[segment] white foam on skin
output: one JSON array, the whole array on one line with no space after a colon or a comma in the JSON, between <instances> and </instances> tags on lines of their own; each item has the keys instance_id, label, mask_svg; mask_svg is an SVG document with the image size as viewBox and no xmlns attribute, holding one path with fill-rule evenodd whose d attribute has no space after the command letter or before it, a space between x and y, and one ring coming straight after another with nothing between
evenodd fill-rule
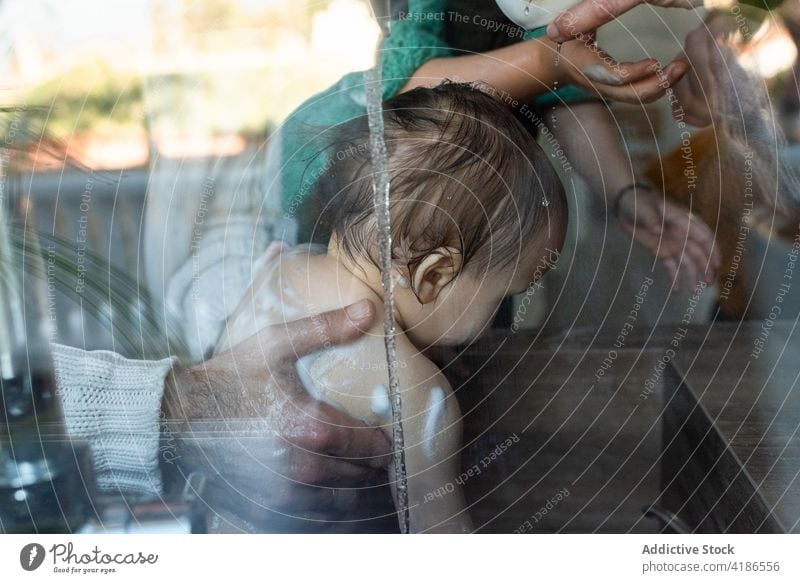
<instances>
[{"instance_id":1,"label":"white foam on skin","mask_svg":"<svg viewBox=\"0 0 800 583\"><path fill-rule=\"evenodd\" d=\"M274 318L275 314L279 314L286 320L293 320L306 316L307 309L304 293L300 293L296 286L308 285L308 278L311 274L306 274L306 281L296 281L295 275L298 269L306 269L310 256L324 254L325 250L324 246L316 245L300 245L282 252L280 256L265 265L264 269L268 271L262 275L264 283L257 289L254 301L255 306L258 311L269 314L270 318Z\"/></svg>"},{"instance_id":2,"label":"white foam on skin","mask_svg":"<svg viewBox=\"0 0 800 583\"><path fill-rule=\"evenodd\" d=\"M242 310L233 320L229 320L226 329L225 340L234 345L253 335L266 326L273 324L277 321L292 321L305 316L304 306L295 290L289 285L284 285L283 289L276 289L277 270L280 266L280 260L275 260L266 264L262 269L268 272L257 277L264 277L251 296L249 292L245 297Z\"/></svg>"},{"instance_id":3,"label":"white foam on skin","mask_svg":"<svg viewBox=\"0 0 800 583\"><path fill-rule=\"evenodd\" d=\"M295 366L298 376L303 386L310 395L315 399L319 401L324 402L340 410L345 411L344 407L339 403L329 397L328 393L325 389L325 381L317 376L313 374L312 370L320 356L320 353L313 354L304 356L298 359Z\"/></svg>"},{"instance_id":4,"label":"white foam on skin","mask_svg":"<svg viewBox=\"0 0 800 583\"><path fill-rule=\"evenodd\" d=\"M443 424L445 412L445 402L446 398L444 390L440 387L433 387L429 394L426 408L427 412L423 432L423 447L425 452L429 458L436 458L438 434L443 428Z\"/></svg>"},{"instance_id":5,"label":"white foam on skin","mask_svg":"<svg viewBox=\"0 0 800 583\"><path fill-rule=\"evenodd\" d=\"M227 324L225 340L231 344L235 344L249 337L269 325L297 320L309 315L309 305L305 298L304 288L309 286L310 273L303 278L296 275L299 270L307 270L310 256L325 254L326 248L320 245L301 245L293 248L280 247L283 251L269 261L262 261L263 257L258 261L259 269L254 274L252 282L252 296L249 292L244 299L245 303L240 314Z\"/></svg>"},{"instance_id":6,"label":"white foam on skin","mask_svg":"<svg viewBox=\"0 0 800 583\"><path fill-rule=\"evenodd\" d=\"M302 357L297 360L295 366L299 379L304 387L315 399L322 399L322 392L318 389L317 384L311 372L311 370L317 358L317 354L311 354Z\"/></svg>"},{"instance_id":7,"label":"white foam on skin","mask_svg":"<svg viewBox=\"0 0 800 583\"><path fill-rule=\"evenodd\" d=\"M342 411L348 411L338 400L351 394L353 384L351 380L343 380L336 375L334 380L329 378L354 358L348 355L355 352L354 347L337 347L304 356L298 359L295 366L299 379L306 390L314 398L329 404Z\"/></svg>"},{"instance_id":8,"label":"white foam on skin","mask_svg":"<svg viewBox=\"0 0 800 583\"><path fill-rule=\"evenodd\" d=\"M387 388L383 385L379 385L374 388L371 395L371 411L377 415L384 417L391 413L391 405Z\"/></svg>"},{"instance_id":9,"label":"white foam on skin","mask_svg":"<svg viewBox=\"0 0 800 583\"><path fill-rule=\"evenodd\" d=\"M582 73L591 80L596 82L614 85L621 85L623 80L613 74L600 64L595 64L583 69Z\"/></svg>"}]
</instances>

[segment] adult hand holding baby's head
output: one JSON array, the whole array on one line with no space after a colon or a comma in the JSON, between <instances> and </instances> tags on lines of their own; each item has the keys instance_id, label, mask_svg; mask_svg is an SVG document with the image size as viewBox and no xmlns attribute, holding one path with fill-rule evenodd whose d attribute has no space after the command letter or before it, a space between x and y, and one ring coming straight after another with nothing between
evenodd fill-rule
<instances>
[{"instance_id":1,"label":"adult hand holding baby's head","mask_svg":"<svg viewBox=\"0 0 800 583\"><path fill-rule=\"evenodd\" d=\"M251 522L262 525L287 516L321 520L346 513L354 503L356 490L332 490L338 488L364 484L388 464L391 448L385 434L314 398L305 391L295 371L295 363L298 358L330 346L354 341L369 328L375 316L375 306L366 299L347 307L290 323L267 327L228 351L192 367L174 370L168 380L164 400L164 413L176 428L172 436L177 438L184 471L200 470L218 478L211 481L212 508L217 503ZM221 431L214 439L201 439L207 431Z\"/></svg>"}]
</instances>

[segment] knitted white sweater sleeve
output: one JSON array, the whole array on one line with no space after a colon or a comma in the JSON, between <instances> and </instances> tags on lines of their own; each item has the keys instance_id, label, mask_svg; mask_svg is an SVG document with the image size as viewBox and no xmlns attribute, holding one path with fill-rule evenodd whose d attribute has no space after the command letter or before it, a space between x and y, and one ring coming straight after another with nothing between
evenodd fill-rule
<instances>
[{"instance_id":1,"label":"knitted white sweater sleeve","mask_svg":"<svg viewBox=\"0 0 800 583\"><path fill-rule=\"evenodd\" d=\"M87 441L92 452L98 490L115 490L131 494L159 495L162 487L159 466L160 413L165 377L175 362L172 358L155 361L134 361L108 351L89 352L61 345L53 344L53 355L57 381L68 431L71 436Z\"/></svg>"}]
</instances>

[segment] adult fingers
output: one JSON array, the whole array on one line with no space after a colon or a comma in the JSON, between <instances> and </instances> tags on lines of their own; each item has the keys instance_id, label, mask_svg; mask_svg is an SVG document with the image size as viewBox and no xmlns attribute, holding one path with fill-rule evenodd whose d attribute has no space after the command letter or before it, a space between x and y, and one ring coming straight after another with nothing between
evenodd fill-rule
<instances>
[{"instance_id":1,"label":"adult fingers","mask_svg":"<svg viewBox=\"0 0 800 583\"><path fill-rule=\"evenodd\" d=\"M301 394L295 401L296 408L289 415L284 424L282 433L288 440L301 449L343 459L355 464L376 468L383 468L388 465L391 448L390 441L381 429L365 425L344 412L330 405Z\"/></svg>"},{"instance_id":2,"label":"adult fingers","mask_svg":"<svg viewBox=\"0 0 800 583\"><path fill-rule=\"evenodd\" d=\"M678 281L679 283L678 275L677 262L671 257L661 259L661 262L667 272L668 280L671 284L671 289L675 292L678 288Z\"/></svg>"},{"instance_id":3,"label":"adult fingers","mask_svg":"<svg viewBox=\"0 0 800 583\"><path fill-rule=\"evenodd\" d=\"M721 258L719 254L717 246L712 241L711 245L691 239L687 242L687 246L691 248L696 256L699 256L699 263L702 267L702 271L705 275L704 279L706 283L712 283L716 277L718 271L721 265Z\"/></svg>"},{"instance_id":4,"label":"adult fingers","mask_svg":"<svg viewBox=\"0 0 800 583\"><path fill-rule=\"evenodd\" d=\"M686 289L692 289L693 285L696 285L697 279L697 270L695 265L691 259L685 253L681 255L679 269L680 274L676 291L678 291L683 288L685 281Z\"/></svg>"},{"instance_id":5,"label":"adult fingers","mask_svg":"<svg viewBox=\"0 0 800 583\"><path fill-rule=\"evenodd\" d=\"M682 61L673 61L663 70L662 74L654 74L639 81L621 86L607 86L603 88L598 86L594 88L597 93L608 99L635 104L649 103L662 97L670 87L676 83L686 72L688 65Z\"/></svg>"},{"instance_id":6,"label":"adult fingers","mask_svg":"<svg viewBox=\"0 0 800 583\"><path fill-rule=\"evenodd\" d=\"M702 249L706 260L714 271L720 267L721 263L721 255L713 232L709 226L704 222L691 214L687 209L674 204L669 201L665 201L664 210L665 216L667 221L688 234L688 241L695 244Z\"/></svg>"},{"instance_id":7,"label":"adult fingers","mask_svg":"<svg viewBox=\"0 0 800 583\"><path fill-rule=\"evenodd\" d=\"M277 361L287 362L293 361L305 355L336 345L353 341L367 331L372 325L376 312L373 302L366 298L347 307L315 315L290 323L270 326L258 333L266 336L265 343L269 348L269 356Z\"/></svg>"},{"instance_id":8,"label":"adult fingers","mask_svg":"<svg viewBox=\"0 0 800 583\"><path fill-rule=\"evenodd\" d=\"M710 264L708 250L689 240L686 244L684 253L692 263L694 267L695 277L699 278L693 281L695 284L701 280L710 283L715 275L715 268Z\"/></svg>"},{"instance_id":9,"label":"adult fingers","mask_svg":"<svg viewBox=\"0 0 800 583\"><path fill-rule=\"evenodd\" d=\"M326 451L330 454L350 461L357 464L366 465L373 468L384 468L388 466L391 454L391 445L389 439L381 428L367 426L362 423L357 422L344 412L330 407L327 416L331 425L338 428L338 437L330 442Z\"/></svg>"},{"instance_id":10,"label":"adult fingers","mask_svg":"<svg viewBox=\"0 0 800 583\"><path fill-rule=\"evenodd\" d=\"M684 278L691 282L695 281L699 273L705 273L708 262L708 253L696 242L689 238L689 233L691 226L687 211L685 217L680 217L676 220L668 217L664 218L663 236L660 244L659 254L664 257L670 257L674 260L681 275L677 282L679 287Z\"/></svg>"},{"instance_id":11,"label":"adult fingers","mask_svg":"<svg viewBox=\"0 0 800 583\"><path fill-rule=\"evenodd\" d=\"M579 34L593 31L602 25L611 21L617 16L626 12L643 1L641 0L586 0L562 13L547 27L547 36L555 42L564 42Z\"/></svg>"},{"instance_id":12,"label":"adult fingers","mask_svg":"<svg viewBox=\"0 0 800 583\"><path fill-rule=\"evenodd\" d=\"M627 222L624 226L637 242L643 246L651 253L661 261L664 262L669 259L675 260L678 254L664 241L661 230L656 231L641 225L636 225ZM677 261L675 263L677 269Z\"/></svg>"},{"instance_id":13,"label":"adult fingers","mask_svg":"<svg viewBox=\"0 0 800 583\"><path fill-rule=\"evenodd\" d=\"M710 260L711 250L689 237L690 221L674 221L667 225L665 232L665 247L676 262L683 277L678 281L681 282L685 279L689 285L688 289L691 291L701 279L709 283L714 279L715 269Z\"/></svg>"},{"instance_id":14,"label":"adult fingers","mask_svg":"<svg viewBox=\"0 0 800 583\"><path fill-rule=\"evenodd\" d=\"M694 126L701 127L705 127L711 123L711 118L707 100L698 98L693 89L691 78L695 73L690 72L673 87L680 109L673 109L673 115L678 116L684 114L682 121Z\"/></svg>"},{"instance_id":15,"label":"adult fingers","mask_svg":"<svg viewBox=\"0 0 800 583\"><path fill-rule=\"evenodd\" d=\"M685 220L689 229L689 237L696 242L705 246L710 250L715 243L715 239L714 234L710 227L703 221L690 214L689 211L682 207L677 207L674 209L670 209L671 215L669 216L670 220L675 220L678 213L685 213L682 219Z\"/></svg>"},{"instance_id":16,"label":"adult fingers","mask_svg":"<svg viewBox=\"0 0 800 583\"><path fill-rule=\"evenodd\" d=\"M697 244L702 247L708 258L710 264L713 268L717 269L721 266L722 260L721 254L714 235L710 227L700 220L694 217L690 217L691 224L689 234L690 239Z\"/></svg>"},{"instance_id":17,"label":"adult fingers","mask_svg":"<svg viewBox=\"0 0 800 583\"><path fill-rule=\"evenodd\" d=\"M634 62L618 62L606 52L596 47L591 47L587 50L584 50L576 56L575 61L572 65L580 68L581 74L591 83L596 83L604 85L619 86L636 82L651 77L655 74L658 61L654 59L645 59Z\"/></svg>"},{"instance_id":18,"label":"adult fingers","mask_svg":"<svg viewBox=\"0 0 800 583\"><path fill-rule=\"evenodd\" d=\"M290 456L290 462L287 466L285 477L299 486L336 487L356 487L375 482L380 470L318 453L314 453L294 447Z\"/></svg>"},{"instance_id":19,"label":"adult fingers","mask_svg":"<svg viewBox=\"0 0 800 583\"><path fill-rule=\"evenodd\" d=\"M584 66L580 71L585 78L587 83L601 86L606 85L614 87L620 87L656 77L655 68L657 61L647 59L632 63L617 63L613 61L598 59L598 61Z\"/></svg>"},{"instance_id":20,"label":"adult fingers","mask_svg":"<svg viewBox=\"0 0 800 583\"><path fill-rule=\"evenodd\" d=\"M684 278L692 285L699 281L698 275L703 273L703 279L709 284L716 275L716 266L712 255L713 249L706 244L704 239L699 241L692 238L692 231L706 226L696 221L684 210L682 216L675 217L667 215L664 220L663 228L655 229L645 232L638 238L650 248L652 252L664 262L671 259L674 269L680 275L675 279L673 289L680 288Z\"/></svg>"}]
</instances>

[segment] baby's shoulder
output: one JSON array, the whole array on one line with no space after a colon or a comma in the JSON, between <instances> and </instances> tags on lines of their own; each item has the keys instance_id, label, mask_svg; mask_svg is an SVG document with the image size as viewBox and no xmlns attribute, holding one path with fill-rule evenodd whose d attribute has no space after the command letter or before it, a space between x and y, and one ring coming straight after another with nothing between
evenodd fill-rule
<instances>
[{"instance_id":1,"label":"baby's shoulder","mask_svg":"<svg viewBox=\"0 0 800 583\"><path fill-rule=\"evenodd\" d=\"M418 389L430 386L441 386L443 383L449 385L438 367L417 348L403 331L399 330L395 335L395 361L399 379L404 388L411 389ZM382 304L377 304L379 315L376 320L363 338L364 348L361 352L367 359L372 369L381 371L384 375L388 374L388 369Z\"/></svg>"},{"instance_id":2,"label":"baby's shoulder","mask_svg":"<svg viewBox=\"0 0 800 583\"><path fill-rule=\"evenodd\" d=\"M404 415L414 415L440 405L449 407L456 403L450 383L437 365L416 348L416 347L403 332L396 335L396 367L400 390L403 402ZM388 381L388 375L382 325L372 337L373 341L381 344L381 357L383 361L383 378Z\"/></svg>"}]
</instances>

